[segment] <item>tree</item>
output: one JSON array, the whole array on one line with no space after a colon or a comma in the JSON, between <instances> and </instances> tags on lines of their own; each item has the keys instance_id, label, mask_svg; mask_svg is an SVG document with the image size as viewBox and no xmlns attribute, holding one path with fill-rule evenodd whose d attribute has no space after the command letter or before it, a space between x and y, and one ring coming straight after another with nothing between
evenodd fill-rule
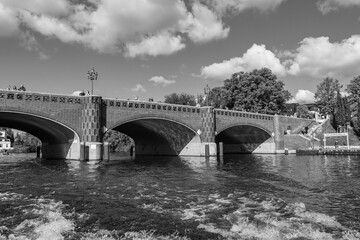
<instances>
[{"instance_id":1,"label":"tree","mask_svg":"<svg viewBox=\"0 0 360 240\"><path fill-rule=\"evenodd\" d=\"M360 76L356 76L358 77L354 77L347 86L347 88L346 90L349 94L348 98L348 102L350 106L351 115L355 116L356 114L357 116L357 106L359 102L360 96Z\"/></svg>"},{"instance_id":2,"label":"tree","mask_svg":"<svg viewBox=\"0 0 360 240\"><path fill-rule=\"evenodd\" d=\"M251 72L240 72L233 74L230 79L225 80L224 84L224 88L227 92L226 106L230 109L239 110L245 110L255 112L270 114L275 114L283 111L286 107L285 105L286 101L290 99L291 95L287 90L284 90L284 82L277 80L277 76L272 73L270 69L264 68L258 70L254 70Z\"/></svg>"},{"instance_id":3,"label":"tree","mask_svg":"<svg viewBox=\"0 0 360 240\"><path fill-rule=\"evenodd\" d=\"M360 76L358 76L353 78L347 86L346 90L349 94L348 99L348 104L351 117L350 116L351 120L350 122L354 129L357 135L360 135L360 106L359 102L360 98Z\"/></svg>"},{"instance_id":4,"label":"tree","mask_svg":"<svg viewBox=\"0 0 360 240\"><path fill-rule=\"evenodd\" d=\"M337 93L341 90L342 86L337 79L329 78L327 77L317 86L317 90L315 94L316 103L320 110L320 113L326 115L330 114L332 118L334 118L337 101Z\"/></svg>"},{"instance_id":5,"label":"tree","mask_svg":"<svg viewBox=\"0 0 360 240\"><path fill-rule=\"evenodd\" d=\"M348 98L346 96L342 97L340 91L337 92L337 97L335 113L333 124L333 127L337 129L337 127L342 126L346 127L351 120L351 114L350 107L348 102Z\"/></svg>"},{"instance_id":6,"label":"tree","mask_svg":"<svg viewBox=\"0 0 360 240\"><path fill-rule=\"evenodd\" d=\"M35 152L37 147L37 146L41 145L41 141L39 139L32 135L28 133L17 133L17 134L14 139L14 147L18 149L21 149L22 152Z\"/></svg>"},{"instance_id":7,"label":"tree","mask_svg":"<svg viewBox=\"0 0 360 240\"><path fill-rule=\"evenodd\" d=\"M223 108L227 107L227 105L228 91L223 87L216 87L212 89L209 94L209 105L214 107L215 108Z\"/></svg>"},{"instance_id":8,"label":"tree","mask_svg":"<svg viewBox=\"0 0 360 240\"><path fill-rule=\"evenodd\" d=\"M195 106L196 104L195 96L194 96L190 94L184 93L176 94L178 93L173 93L169 95L166 95L165 98L164 103L183 105L188 105Z\"/></svg>"},{"instance_id":9,"label":"tree","mask_svg":"<svg viewBox=\"0 0 360 240\"><path fill-rule=\"evenodd\" d=\"M134 145L134 141L128 136L117 131L112 130L108 130L110 131L107 131L104 137L104 141L109 143L109 146L110 152L119 152L123 150L125 150L132 145Z\"/></svg>"},{"instance_id":10,"label":"tree","mask_svg":"<svg viewBox=\"0 0 360 240\"><path fill-rule=\"evenodd\" d=\"M306 105L300 105L296 107L296 115L301 118L312 118L313 116L313 114L311 113Z\"/></svg>"}]
</instances>

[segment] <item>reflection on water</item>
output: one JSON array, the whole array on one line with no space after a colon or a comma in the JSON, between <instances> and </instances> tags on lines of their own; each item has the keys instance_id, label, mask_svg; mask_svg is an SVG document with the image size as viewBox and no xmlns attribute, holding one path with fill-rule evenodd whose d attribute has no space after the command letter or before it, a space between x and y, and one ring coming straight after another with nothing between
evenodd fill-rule
<instances>
[{"instance_id":1,"label":"reflection on water","mask_svg":"<svg viewBox=\"0 0 360 240\"><path fill-rule=\"evenodd\" d=\"M360 187L358 183L360 179L360 160L358 156L306 156L284 155L226 155L220 162L215 158L183 157L142 157L130 158L113 156L110 162L47 161L16 155L0 159L0 239L295 239L299 237L306 239L360 239Z\"/></svg>"}]
</instances>

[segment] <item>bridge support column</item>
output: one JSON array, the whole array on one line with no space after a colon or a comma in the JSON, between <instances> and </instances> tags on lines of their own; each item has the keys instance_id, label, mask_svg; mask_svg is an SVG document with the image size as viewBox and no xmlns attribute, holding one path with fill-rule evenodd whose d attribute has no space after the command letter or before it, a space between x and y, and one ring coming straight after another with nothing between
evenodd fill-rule
<instances>
[{"instance_id":1,"label":"bridge support column","mask_svg":"<svg viewBox=\"0 0 360 240\"><path fill-rule=\"evenodd\" d=\"M85 154L84 160L102 160L102 139L103 133L102 131L103 121L102 110L102 98L99 96L89 96L84 99L84 107L82 113L83 122L82 125L82 134L81 139L85 144Z\"/></svg>"},{"instance_id":2,"label":"bridge support column","mask_svg":"<svg viewBox=\"0 0 360 240\"><path fill-rule=\"evenodd\" d=\"M199 148L200 146L201 151L200 152L200 156L216 156L217 154L217 147L215 141L215 117L214 108L212 107L202 107L201 110L201 114L202 128L198 130L198 134L200 135L201 142Z\"/></svg>"},{"instance_id":3,"label":"bridge support column","mask_svg":"<svg viewBox=\"0 0 360 240\"><path fill-rule=\"evenodd\" d=\"M109 149L109 142L104 142L103 145L103 159L104 161L108 161L110 160Z\"/></svg>"},{"instance_id":4,"label":"bridge support column","mask_svg":"<svg viewBox=\"0 0 360 240\"><path fill-rule=\"evenodd\" d=\"M274 118L274 123L273 121L274 127L274 131L272 135L273 135L274 142L275 146L275 153L284 153L284 132L282 127L281 126L280 121L280 117L279 115L275 115Z\"/></svg>"},{"instance_id":5,"label":"bridge support column","mask_svg":"<svg viewBox=\"0 0 360 240\"><path fill-rule=\"evenodd\" d=\"M85 155L89 156L84 160L101 160L102 158L102 145L104 145L100 142L86 142L85 144L87 152L88 151Z\"/></svg>"}]
</instances>

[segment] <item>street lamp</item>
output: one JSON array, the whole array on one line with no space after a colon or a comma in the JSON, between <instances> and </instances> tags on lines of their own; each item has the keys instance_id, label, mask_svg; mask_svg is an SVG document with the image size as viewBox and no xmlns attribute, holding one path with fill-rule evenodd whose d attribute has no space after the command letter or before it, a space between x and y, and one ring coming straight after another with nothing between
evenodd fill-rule
<instances>
[{"instance_id":1,"label":"street lamp","mask_svg":"<svg viewBox=\"0 0 360 240\"><path fill-rule=\"evenodd\" d=\"M88 74L88 78L91 82L92 83L91 86L91 95L93 95L93 81L96 80L97 80L98 74L95 70L93 66L90 72L89 70L87 73Z\"/></svg>"},{"instance_id":2,"label":"street lamp","mask_svg":"<svg viewBox=\"0 0 360 240\"><path fill-rule=\"evenodd\" d=\"M208 83L204 89L204 93L206 97L206 106L209 106L208 102L209 103L208 101L209 97L210 89L208 85Z\"/></svg>"}]
</instances>

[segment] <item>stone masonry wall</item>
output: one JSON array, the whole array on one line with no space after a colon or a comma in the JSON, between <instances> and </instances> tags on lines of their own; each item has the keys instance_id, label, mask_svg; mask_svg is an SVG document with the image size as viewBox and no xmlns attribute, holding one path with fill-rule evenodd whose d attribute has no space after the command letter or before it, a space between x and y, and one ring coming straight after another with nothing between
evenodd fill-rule
<instances>
[{"instance_id":1,"label":"stone masonry wall","mask_svg":"<svg viewBox=\"0 0 360 240\"><path fill-rule=\"evenodd\" d=\"M126 122L144 118L161 118L168 119L186 126L193 130L195 132L199 129L201 129L201 125L200 108L191 106L185 106L162 103L148 102L133 101L113 99L103 99L103 107L107 109L102 111L106 113L106 122L105 124L106 128L111 129L121 124Z\"/></svg>"},{"instance_id":2,"label":"stone masonry wall","mask_svg":"<svg viewBox=\"0 0 360 240\"><path fill-rule=\"evenodd\" d=\"M224 130L230 127L238 125L248 125L255 126L267 131L270 135L273 130L273 116L269 115L255 113L235 111L218 109L215 109L216 119L216 132L219 133Z\"/></svg>"},{"instance_id":3,"label":"stone masonry wall","mask_svg":"<svg viewBox=\"0 0 360 240\"><path fill-rule=\"evenodd\" d=\"M36 116L40 116L51 119L57 122L61 123L75 131L81 137L81 120L82 122L81 111L83 108L84 98L76 96L66 95L47 94L15 91L0 91L0 111L10 111L31 114Z\"/></svg>"}]
</instances>

